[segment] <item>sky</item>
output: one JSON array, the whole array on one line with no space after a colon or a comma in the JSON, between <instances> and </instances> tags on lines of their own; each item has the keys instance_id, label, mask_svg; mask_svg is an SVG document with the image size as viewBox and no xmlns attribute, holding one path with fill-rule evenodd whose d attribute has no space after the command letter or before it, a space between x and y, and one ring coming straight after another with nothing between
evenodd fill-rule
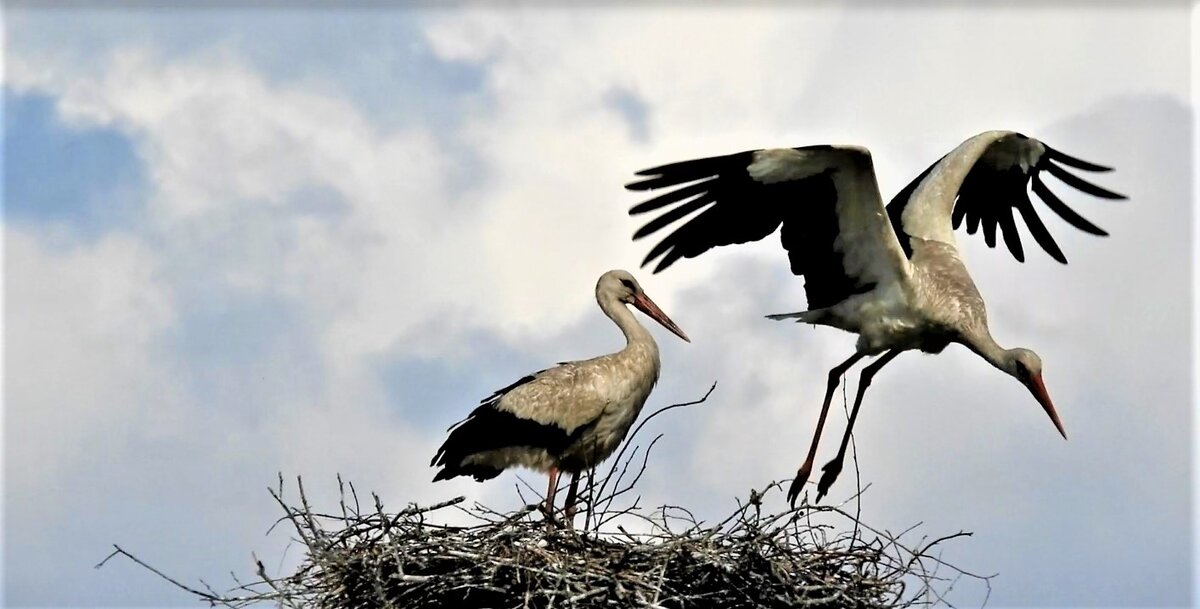
<instances>
[{"instance_id":1,"label":"sky","mask_svg":"<svg viewBox=\"0 0 1200 609\"><path fill-rule=\"evenodd\" d=\"M853 352L853 335L768 321L762 315L803 309L803 291L775 238L683 261L658 276L637 267L651 243L629 240L640 223L625 213L639 198L621 188L640 169L666 162L762 147L839 143L869 146L885 198L966 137L990 129L1019 130L1071 155L1117 168L1095 181L1131 198L1113 203L1057 187L1066 202L1112 234L1100 240L1043 215L1071 264L1063 266L1034 250L1023 265L962 232L958 241L984 297L998 342L1036 349L1071 440L1063 442L1025 389L962 348L901 356L874 379L855 429L866 522L897 532L918 523L928 536L974 531L945 548L944 558L972 572L997 573L989 605L1005 607L1188 606L1192 579L1192 146L1188 6L924 8L613 6L568 9L541 3L490 10L473 7L238 8L232 3L196 10L9 3L4 12L4 605L13 607L194 606L195 600L127 561L92 569L116 543L181 580L228 584L228 572L251 573L251 551L278 567L298 558L283 533L264 534L279 515L266 490L278 476L303 476L313 502L331 506L339 473L394 507L463 495L501 509L518 506L515 472L484 485L462 480L432 484L428 460L452 423L490 392L537 368L619 349L622 337L594 306L593 284L609 268L627 268L694 341L687 345L657 328L664 371L647 408L695 399L719 381L708 403L655 419L650 431L664 433L641 486L645 504L685 504L702 517L725 515L749 490L792 475L807 449L828 370ZM834 414L817 464L830 458L845 422ZM984 590L965 581L954 592L960 605L979 605ZM855 491L853 477L844 473L829 499L841 501Z\"/></svg>"}]
</instances>

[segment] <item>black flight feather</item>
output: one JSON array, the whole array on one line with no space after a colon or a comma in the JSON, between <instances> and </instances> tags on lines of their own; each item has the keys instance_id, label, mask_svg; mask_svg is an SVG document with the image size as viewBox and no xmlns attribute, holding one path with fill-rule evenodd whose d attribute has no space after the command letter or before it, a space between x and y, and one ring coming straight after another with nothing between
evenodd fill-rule
<instances>
[{"instance_id":1,"label":"black flight feather","mask_svg":"<svg viewBox=\"0 0 1200 609\"><path fill-rule=\"evenodd\" d=\"M982 228L985 244L995 248L998 232L1015 259L1024 261L1024 249L1013 209L1019 213L1034 241L1055 260L1065 264L1066 257L1041 219L1029 196L1029 188L1052 211L1076 228L1094 235L1107 235L1105 231L1084 218L1068 206L1046 186L1040 174L1044 171L1056 177L1065 184L1090 195L1110 199L1125 199L1122 195L1090 183L1069 172L1058 164L1083 171L1104 172L1110 168L1078 159L1042 144L1045 150L1035 165L1026 169L1018 166L1001 167L985 161L976 163L967 174L959 188L950 220L954 230L964 225L968 234L976 234ZM895 232L906 254L911 257L910 236L903 230L902 215L905 207L923 180L945 156L906 186L886 207Z\"/></svg>"},{"instance_id":2,"label":"black flight feather","mask_svg":"<svg viewBox=\"0 0 1200 609\"><path fill-rule=\"evenodd\" d=\"M1108 236L1107 232L1085 219L1060 200L1042 181L1036 171L1031 177L1032 189L1047 206L1071 225L1085 232L1100 236Z\"/></svg>"},{"instance_id":3,"label":"black flight feather","mask_svg":"<svg viewBox=\"0 0 1200 609\"><path fill-rule=\"evenodd\" d=\"M1083 192L1097 197L1109 199L1125 199L1125 196L1108 190L1086 181L1070 173L1052 162L1046 162L1038 166L1045 168L1051 174L1066 184Z\"/></svg>"},{"instance_id":4,"label":"black flight feather","mask_svg":"<svg viewBox=\"0 0 1200 609\"><path fill-rule=\"evenodd\" d=\"M471 455L504 448L527 448L544 450L556 458L597 424L599 417L580 426L569 433L563 428L553 424L544 424L498 408L500 399L514 389L535 379L542 371L526 376L488 396L464 419L450 428L451 433L435 454L430 466L441 467L432 481L437 481L460 476L473 476L478 482L497 477L504 470L485 464L464 464L464 460ZM577 464L568 463L563 466L569 469Z\"/></svg>"},{"instance_id":5,"label":"black flight feather","mask_svg":"<svg viewBox=\"0 0 1200 609\"><path fill-rule=\"evenodd\" d=\"M1088 162L1065 154L1042 143L1045 150L1046 157L1068 166L1087 171L1096 172L1107 172L1112 170L1112 168Z\"/></svg>"},{"instance_id":6,"label":"black flight feather","mask_svg":"<svg viewBox=\"0 0 1200 609\"><path fill-rule=\"evenodd\" d=\"M1035 241L1052 257L1061 263L1066 264L1067 260L1060 248L1034 209L1028 194L1022 189L1021 195L1016 201L1016 206Z\"/></svg>"},{"instance_id":7,"label":"black flight feather","mask_svg":"<svg viewBox=\"0 0 1200 609\"><path fill-rule=\"evenodd\" d=\"M630 214L637 214L660 208L669 208L636 231L634 238L639 239L662 230L695 212L700 212L676 227L649 250L642 264L646 266L657 260L654 272L660 272L682 258L694 258L715 247L760 240L777 231L782 223L781 242L788 252L792 272L805 277L805 288L810 308L832 305L855 293L871 289L845 274L841 253L833 247L839 231L836 209L837 195L830 171L798 179L764 183L752 177L748 170L758 151L746 151L734 154L673 163L636 172L645 179L628 184L626 188L637 191L679 187L631 207ZM812 146L795 149L804 152L831 151L832 146Z\"/></svg>"},{"instance_id":8,"label":"black flight feather","mask_svg":"<svg viewBox=\"0 0 1200 609\"><path fill-rule=\"evenodd\" d=\"M562 428L555 425L546 425L498 408L498 403L502 397L516 388L534 380L538 373L524 377L486 397L467 417L450 428L450 435L437 451L431 461L431 466L442 467L435 476L434 481L446 479L462 475L469 475L480 481L497 476L502 470L487 465L462 463L469 455L508 447L525 446L544 449L551 454L562 452L572 440L572 435Z\"/></svg>"},{"instance_id":9,"label":"black flight feather","mask_svg":"<svg viewBox=\"0 0 1200 609\"><path fill-rule=\"evenodd\" d=\"M684 200L706 191L710 188L709 180L705 180L663 194L634 206L629 211L629 215L635 215L654 210L659 208L679 201Z\"/></svg>"}]
</instances>

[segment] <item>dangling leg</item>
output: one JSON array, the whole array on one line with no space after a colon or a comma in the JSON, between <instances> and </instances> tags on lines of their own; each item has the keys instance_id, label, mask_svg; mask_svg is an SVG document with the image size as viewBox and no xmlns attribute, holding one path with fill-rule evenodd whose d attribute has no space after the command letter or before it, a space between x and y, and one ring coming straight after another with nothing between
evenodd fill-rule
<instances>
[{"instance_id":1,"label":"dangling leg","mask_svg":"<svg viewBox=\"0 0 1200 609\"><path fill-rule=\"evenodd\" d=\"M806 459L799 469L788 492L788 499L790 504L793 508L798 497L811 472L818 444L834 392L843 374L860 359L864 357L865 353L857 352L849 358L829 371L827 390L812 442Z\"/></svg>"},{"instance_id":2,"label":"dangling leg","mask_svg":"<svg viewBox=\"0 0 1200 609\"><path fill-rule=\"evenodd\" d=\"M860 406L867 388L871 383L873 376L885 365L903 351L899 349L893 349L864 368L861 374L856 396L849 419L837 456L823 467L823 473L818 485L817 503L824 496L841 471L846 451Z\"/></svg>"},{"instance_id":3,"label":"dangling leg","mask_svg":"<svg viewBox=\"0 0 1200 609\"><path fill-rule=\"evenodd\" d=\"M553 519L555 496L557 487L559 472L557 468L550 468L548 472L548 489L542 506L542 510L549 520Z\"/></svg>"},{"instance_id":4,"label":"dangling leg","mask_svg":"<svg viewBox=\"0 0 1200 609\"><path fill-rule=\"evenodd\" d=\"M579 477L579 472L573 472L567 496L565 500L564 521L565 525L568 529L573 528L573 519L576 513L576 506Z\"/></svg>"}]
</instances>

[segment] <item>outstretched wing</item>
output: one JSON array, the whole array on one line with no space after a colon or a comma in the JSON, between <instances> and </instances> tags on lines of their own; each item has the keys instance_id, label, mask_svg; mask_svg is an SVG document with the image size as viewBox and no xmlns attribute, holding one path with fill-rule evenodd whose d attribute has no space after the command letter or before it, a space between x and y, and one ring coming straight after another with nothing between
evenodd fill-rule
<instances>
[{"instance_id":1,"label":"outstretched wing","mask_svg":"<svg viewBox=\"0 0 1200 609\"><path fill-rule=\"evenodd\" d=\"M644 178L625 187L639 192L667 187L671 190L632 207L631 215L667 208L635 233L635 241L699 211L652 247L642 266L661 256L654 272L663 270L682 257L692 258L718 246L761 240L782 226L781 241L789 255L792 273L806 277L805 287L810 309L829 306L880 283L898 280L908 274L908 263L889 222L880 197L869 152L861 147L814 146L798 148L758 150L669 164L637 172Z\"/></svg>"},{"instance_id":2,"label":"outstretched wing","mask_svg":"<svg viewBox=\"0 0 1200 609\"><path fill-rule=\"evenodd\" d=\"M1106 232L1071 209L1043 182L1041 173L1046 172L1065 184L1093 196L1109 199L1124 199L1124 196L1092 184L1071 173L1067 168L1092 172L1105 172L1111 169L1066 155L1037 140L1015 132L989 131L970 138L930 167L907 186L888 204L887 210L905 253L911 255L909 239L913 237L954 244L953 232L966 220L968 234L975 234L981 227L988 247L996 247L997 228L1015 259L1024 262L1024 250L1013 210L1017 211L1035 242L1053 258L1065 264L1066 257L1044 224L1029 195L1029 188L1051 210L1072 226L1090 234L1105 236Z\"/></svg>"}]
</instances>

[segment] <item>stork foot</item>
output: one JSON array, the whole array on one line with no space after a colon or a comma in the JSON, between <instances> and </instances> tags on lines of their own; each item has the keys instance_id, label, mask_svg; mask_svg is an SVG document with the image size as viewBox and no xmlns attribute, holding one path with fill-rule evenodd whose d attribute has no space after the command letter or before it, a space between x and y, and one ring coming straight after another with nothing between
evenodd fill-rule
<instances>
[{"instance_id":1,"label":"stork foot","mask_svg":"<svg viewBox=\"0 0 1200 609\"><path fill-rule=\"evenodd\" d=\"M812 465L810 461L806 461L798 470L796 475L790 487L787 495L790 506L794 508L798 498L811 473L811 467Z\"/></svg>"},{"instance_id":2,"label":"stork foot","mask_svg":"<svg viewBox=\"0 0 1200 609\"><path fill-rule=\"evenodd\" d=\"M538 510L543 512L546 533L548 534L561 529L564 528L564 523L552 512L546 510L544 505Z\"/></svg>"},{"instance_id":3,"label":"stork foot","mask_svg":"<svg viewBox=\"0 0 1200 609\"><path fill-rule=\"evenodd\" d=\"M818 483L818 493L816 501L818 504L822 497L826 495L830 487L836 480L842 469L842 458L837 458L823 466L823 473Z\"/></svg>"},{"instance_id":4,"label":"stork foot","mask_svg":"<svg viewBox=\"0 0 1200 609\"><path fill-rule=\"evenodd\" d=\"M539 504L538 509L543 515L546 526L548 532L562 527L562 524L557 517L553 508L544 501Z\"/></svg>"}]
</instances>

